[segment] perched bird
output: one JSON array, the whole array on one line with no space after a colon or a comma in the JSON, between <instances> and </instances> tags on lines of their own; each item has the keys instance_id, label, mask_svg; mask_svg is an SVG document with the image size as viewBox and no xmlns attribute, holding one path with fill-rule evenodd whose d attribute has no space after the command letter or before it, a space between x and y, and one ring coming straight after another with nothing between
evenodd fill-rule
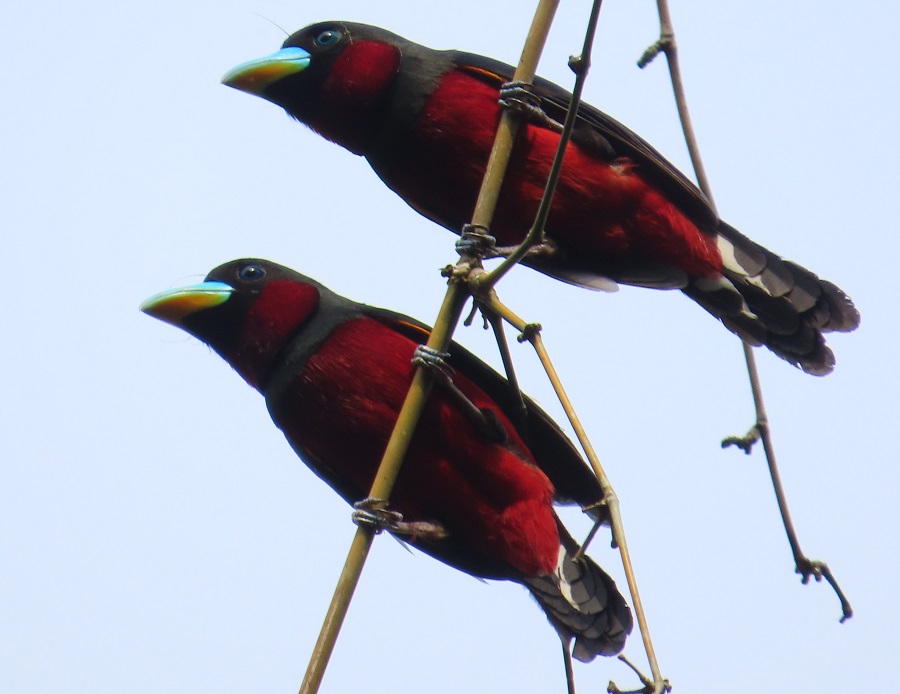
<instances>
[{"instance_id":1,"label":"perched bird","mask_svg":"<svg viewBox=\"0 0 900 694\"><path fill-rule=\"evenodd\" d=\"M525 263L553 277L584 287L613 290L618 283L663 289L679 288L749 344L763 345L809 374L825 375L834 369L835 358L822 333L854 330L860 318L850 299L835 285L763 248L720 220L704 194L644 140L598 109L582 104L546 228L550 251L526 258ZM498 100L502 86L513 78L513 67L476 54L429 49L378 27L332 20L311 25L291 35L274 55L243 63L223 77L224 84L270 100L326 138L367 159L382 181L425 217L457 233L470 220L501 111ZM557 145L571 94L540 78L533 85L534 104L526 111L490 231L501 248L519 243L532 224Z\"/></svg>"},{"instance_id":2,"label":"perched bird","mask_svg":"<svg viewBox=\"0 0 900 694\"><path fill-rule=\"evenodd\" d=\"M478 577L510 580L524 584L535 597L566 644L576 639L572 655L583 661L620 652L633 625L630 609L611 578L589 558L573 558L578 547L553 510L553 503L578 503L598 521L603 519L602 494L596 478L566 436L542 410L525 397L525 406L509 382L460 346L452 344L445 364L436 363L436 384L423 413L390 500L390 512L400 512L402 519L385 516L379 520L394 534L445 563ZM264 395L270 415L301 459L350 504L365 499L416 368L412 364L430 329L411 318L354 302L289 269L264 260L248 259L229 262L213 270L201 284L159 293L142 304L142 311L185 330L213 348L252 386Z\"/></svg>"}]
</instances>

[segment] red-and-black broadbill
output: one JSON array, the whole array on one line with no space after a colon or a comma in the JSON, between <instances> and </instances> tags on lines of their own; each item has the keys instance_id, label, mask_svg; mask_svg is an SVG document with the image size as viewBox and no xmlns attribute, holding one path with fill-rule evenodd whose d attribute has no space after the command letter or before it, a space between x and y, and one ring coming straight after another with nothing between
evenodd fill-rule
<instances>
[{"instance_id":1,"label":"red-and-black broadbill","mask_svg":"<svg viewBox=\"0 0 900 694\"><path fill-rule=\"evenodd\" d=\"M553 511L553 503L576 503L587 509L603 498L597 480L571 443L546 414L526 398L524 413L518 395L504 378L459 345L451 345L447 362L453 371L451 381L439 380L427 403L390 500L390 509L403 515L396 529L403 539L445 563L478 577L518 581L529 589L564 639L575 638L574 657L584 660L620 652L632 627L631 611L610 577L591 559L573 560L578 547ZM263 260L247 259L230 262L213 270L202 284L164 292L147 300L141 307L144 312L181 328L211 346L252 386L264 395L271 416L298 455L319 476L351 504L366 497L413 376L416 348L427 340L429 328L408 317L350 301L290 269ZM603 512L595 507L588 513L600 520Z\"/></svg>"},{"instance_id":2,"label":"red-and-black broadbill","mask_svg":"<svg viewBox=\"0 0 900 694\"><path fill-rule=\"evenodd\" d=\"M679 288L751 345L761 344L808 373L824 376L836 362L821 333L856 329L860 316L848 297L835 285L761 247L719 219L707 198L690 181L641 138L596 108L582 104L546 229L555 253L528 258L525 263L549 275L577 285L610 289L618 283L664 289ZM514 77L512 67L485 57L457 51L436 51L374 26L335 21L314 24L290 36L276 54L238 66L224 77L225 84L270 100L326 138L367 159L382 181L422 215L457 233L470 219L500 115L499 88ZM559 130L538 114L523 122L490 232L501 246L515 245L530 229L559 140ZM543 114L556 123L563 122L571 94L540 78L533 87Z\"/></svg>"}]
</instances>

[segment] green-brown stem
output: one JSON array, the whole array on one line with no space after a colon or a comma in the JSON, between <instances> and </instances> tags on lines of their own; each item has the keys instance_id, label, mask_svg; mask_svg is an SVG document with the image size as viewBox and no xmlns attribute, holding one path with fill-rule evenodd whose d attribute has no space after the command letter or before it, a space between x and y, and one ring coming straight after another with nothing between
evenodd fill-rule
<instances>
[{"instance_id":1,"label":"green-brown stem","mask_svg":"<svg viewBox=\"0 0 900 694\"><path fill-rule=\"evenodd\" d=\"M300 694L314 694L319 688L371 544L374 533L372 529L359 527L355 536L300 689ZM419 368L407 395L374 481L369 498L388 500L431 386L432 377L428 370ZM503 113L473 217L473 224L488 227L492 218L514 142L517 126L516 115ZM559 0L540 0L515 75L516 80L532 82ZM465 295L461 282L451 281L427 345L444 352L450 341L461 311ZM478 259L462 259L477 267Z\"/></svg>"},{"instance_id":2,"label":"green-brown stem","mask_svg":"<svg viewBox=\"0 0 900 694\"><path fill-rule=\"evenodd\" d=\"M609 513L613 542L619 551L632 600L634 611L652 673L655 694L661 694L668 689L668 682L662 678L651 639L625 536L618 499L583 426L580 421L556 371L541 338L539 326L527 323L496 298L493 293L481 300L488 310L498 315L522 332L523 337L532 344L575 434L591 465L603 491L603 499Z\"/></svg>"}]
</instances>

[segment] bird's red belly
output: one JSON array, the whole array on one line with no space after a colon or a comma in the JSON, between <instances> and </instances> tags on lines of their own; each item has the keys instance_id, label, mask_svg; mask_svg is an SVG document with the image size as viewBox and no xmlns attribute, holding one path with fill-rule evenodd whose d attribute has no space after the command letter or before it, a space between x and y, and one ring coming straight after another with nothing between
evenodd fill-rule
<instances>
[{"instance_id":1,"label":"bird's red belly","mask_svg":"<svg viewBox=\"0 0 900 694\"><path fill-rule=\"evenodd\" d=\"M480 555L532 575L554 570L560 540L552 507L553 488L546 476L529 460L506 446L487 442L449 400L435 388L422 417L391 500L392 507L402 512L408 520L439 521ZM375 321L364 318L340 326L306 364L281 412L278 423L288 437L358 490L358 498L363 498L368 492L412 377L411 359L416 344ZM492 401L478 388L458 373L455 382L478 407L491 407ZM496 411L513 438L519 439L500 411Z\"/></svg>"}]
</instances>

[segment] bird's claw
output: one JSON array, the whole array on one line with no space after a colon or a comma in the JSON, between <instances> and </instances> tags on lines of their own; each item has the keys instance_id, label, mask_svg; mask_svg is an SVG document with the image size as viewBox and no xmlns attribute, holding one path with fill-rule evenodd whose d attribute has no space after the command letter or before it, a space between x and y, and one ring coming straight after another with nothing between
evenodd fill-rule
<instances>
[{"instance_id":1,"label":"bird's claw","mask_svg":"<svg viewBox=\"0 0 900 694\"><path fill-rule=\"evenodd\" d=\"M461 256L476 257L483 257L494 252L493 250L496 245L496 239L488 233L488 227L481 225L465 224L460 233L460 237L456 242L455 246L456 250Z\"/></svg>"},{"instance_id":2,"label":"bird's claw","mask_svg":"<svg viewBox=\"0 0 900 694\"><path fill-rule=\"evenodd\" d=\"M448 381L452 378L454 371L446 362L450 355L448 352L443 352L424 345L418 345L415 350L413 359L411 360L412 366L428 368L436 375Z\"/></svg>"},{"instance_id":3,"label":"bird's claw","mask_svg":"<svg viewBox=\"0 0 900 694\"><path fill-rule=\"evenodd\" d=\"M494 412L489 409L482 409L470 400L453 382L454 370L445 362L451 354L437 350L424 345L420 345L416 348L412 362L413 366L426 368L431 371L437 383L444 391L459 407L463 415L468 418L480 433L485 436L487 440L493 443L502 443L507 441L507 433Z\"/></svg>"},{"instance_id":4,"label":"bird's claw","mask_svg":"<svg viewBox=\"0 0 900 694\"><path fill-rule=\"evenodd\" d=\"M420 538L438 540L446 538L447 533L443 526L437 523L426 521L404 521L402 514L396 511L389 510L387 500L370 498L355 503L351 517L354 523L360 526L372 528L376 534L386 530L392 534L402 536L414 540Z\"/></svg>"},{"instance_id":5,"label":"bird's claw","mask_svg":"<svg viewBox=\"0 0 900 694\"><path fill-rule=\"evenodd\" d=\"M500 86L498 102L502 108L523 114L528 121L547 127L558 132L562 131L563 125L548 116L541 106L541 98L534 93L533 85L523 81L510 81Z\"/></svg>"},{"instance_id":6,"label":"bird's claw","mask_svg":"<svg viewBox=\"0 0 900 694\"><path fill-rule=\"evenodd\" d=\"M372 528L376 534L386 529L390 530L397 524L402 522L402 514L388 509L388 504L386 500L369 497L353 504L354 510L351 515L352 521L359 526Z\"/></svg>"}]
</instances>

